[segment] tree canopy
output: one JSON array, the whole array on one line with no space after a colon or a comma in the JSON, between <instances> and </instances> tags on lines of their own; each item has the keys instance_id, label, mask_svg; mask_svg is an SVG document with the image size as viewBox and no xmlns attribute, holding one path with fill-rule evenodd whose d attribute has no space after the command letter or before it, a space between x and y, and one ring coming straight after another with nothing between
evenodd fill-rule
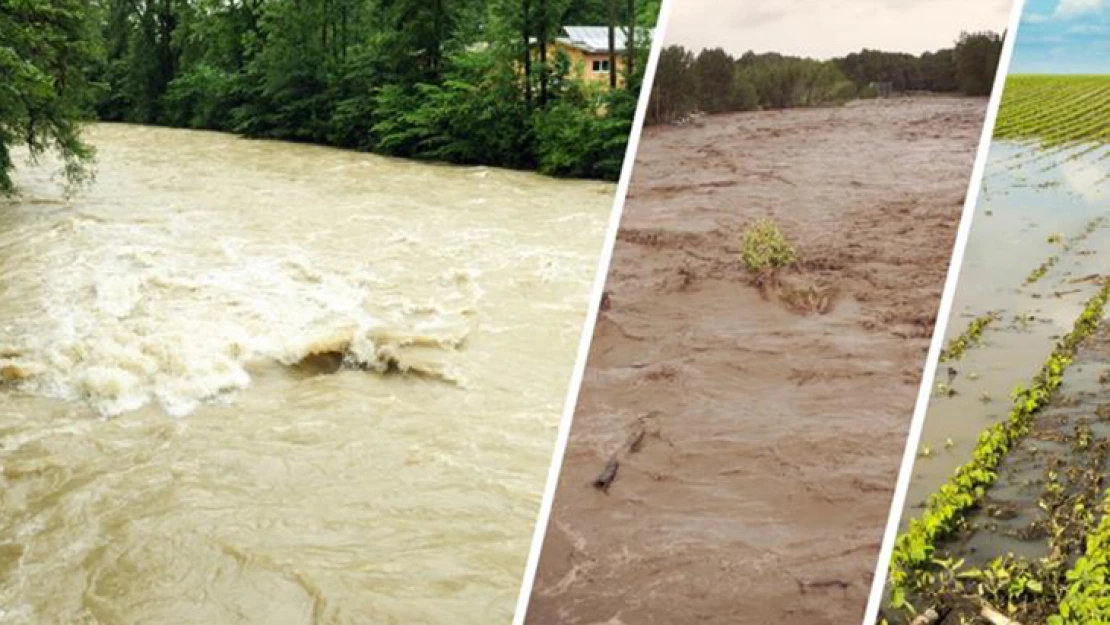
<instances>
[{"instance_id":1,"label":"tree canopy","mask_svg":"<svg viewBox=\"0 0 1110 625\"><path fill-rule=\"evenodd\" d=\"M81 141L79 121L89 113L96 94L87 74L95 58L96 48L89 8L84 0L53 0L49 2L30 0L0 0L0 195L15 192L11 176L14 166L12 150L15 145L25 145L33 158L54 147L64 156L66 178L72 184L80 183L87 175L87 166L93 154L92 149Z\"/></svg>"},{"instance_id":2,"label":"tree canopy","mask_svg":"<svg viewBox=\"0 0 1110 625\"><path fill-rule=\"evenodd\" d=\"M655 123L674 121L697 111L712 113L833 104L851 99L878 95L876 86L881 84L895 92L920 91L961 93L977 96L988 95L992 88L1004 38L994 32L962 33L952 48L918 55L866 50L826 61L786 56L775 53L757 54L749 51L736 59L720 48L706 49L697 55L679 46L669 46L662 51L653 89L648 122Z\"/></svg>"},{"instance_id":3,"label":"tree canopy","mask_svg":"<svg viewBox=\"0 0 1110 625\"><path fill-rule=\"evenodd\" d=\"M235 132L251 137L320 143L405 157L534 169L550 174L615 179L619 174L650 40L646 27L655 25L660 0L0 0L0 128L0 190L11 192L11 147L23 142L35 153L57 146L76 181L92 153L80 140L80 121L94 119ZM593 25L627 29L632 23L640 26L624 66L634 68L617 90L581 79L568 57L537 43L555 39L564 25Z\"/></svg>"}]
</instances>

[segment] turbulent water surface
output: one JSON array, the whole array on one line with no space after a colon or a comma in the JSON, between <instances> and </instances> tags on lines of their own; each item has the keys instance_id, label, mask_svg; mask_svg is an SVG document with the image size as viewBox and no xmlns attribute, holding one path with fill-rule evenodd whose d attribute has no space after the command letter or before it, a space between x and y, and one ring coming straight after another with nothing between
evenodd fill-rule
<instances>
[{"instance_id":1,"label":"turbulent water surface","mask_svg":"<svg viewBox=\"0 0 1110 625\"><path fill-rule=\"evenodd\" d=\"M316 147L241 140L227 135L103 124L89 130L99 154L97 183L68 201L61 196L53 163L27 164L16 173L24 195L0 204L0 623L267 623L496 623L510 618L614 189L606 184L557 181L523 173L411 163Z\"/></svg>"}]
</instances>

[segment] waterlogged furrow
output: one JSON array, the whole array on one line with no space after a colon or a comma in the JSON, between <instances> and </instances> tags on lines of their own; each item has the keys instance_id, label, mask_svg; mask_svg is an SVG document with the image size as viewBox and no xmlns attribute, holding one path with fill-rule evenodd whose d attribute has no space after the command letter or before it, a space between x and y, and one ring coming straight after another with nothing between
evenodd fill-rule
<instances>
[{"instance_id":1,"label":"waterlogged furrow","mask_svg":"<svg viewBox=\"0 0 1110 625\"><path fill-rule=\"evenodd\" d=\"M1000 313L992 310L972 320L961 334L951 339L942 351L939 357L940 363L960 360L969 348L975 346L981 341L983 332L994 322L1000 318ZM1106 217L1097 217L1088 222L1083 231L1062 243L1065 249L1062 253L1052 255L1030 273L1023 282L1026 287L1039 281L1069 253L1079 244L1086 240L1094 231L1106 222Z\"/></svg>"},{"instance_id":2,"label":"waterlogged furrow","mask_svg":"<svg viewBox=\"0 0 1110 625\"><path fill-rule=\"evenodd\" d=\"M1110 327L1103 322L1078 350L1062 388L1033 422L1030 433L1001 461L996 479L982 503L969 513L964 528L938 546L938 552L947 552L948 558L938 558L944 569L929 592L936 604L956 612L947 616L954 621L977 614L981 605L989 605L1021 623L1043 623L1056 612L1067 585L1066 570L1083 551L1084 540L1096 523L1095 515L1104 492L1107 463L1110 458L1110 405L1101 401L1108 381L1105 374L1110 363Z\"/></svg>"},{"instance_id":3,"label":"waterlogged furrow","mask_svg":"<svg viewBox=\"0 0 1110 625\"><path fill-rule=\"evenodd\" d=\"M1082 232L1064 241L1059 235L1054 235L1048 241L1063 245L1064 251L1049 257L1037 267L1026 277L1024 284L1028 286L1037 283L1071 251L1084 241L1096 230L1106 222L1106 217L1097 217L1089 221Z\"/></svg>"},{"instance_id":4,"label":"waterlogged furrow","mask_svg":"<svg viewBox=\"0 0 1110 625\"><path fill-rule=\"evenodd\" d=\"M992 426L981 434L970 461L964 465L926 501L925 510L919 518L911 520L905 532L898 536L891 559L888 584L891 610L908 614L914 611L909 599L912 594L925 592L938 581L936 553L937 542L965 526L967 514L982 502L987 490L997 477L998 466L1014 446L1028 434L1035 418L1048 403L1061 383L1064 371L1074 356L1080 344L1098 328L1107 301L1110 297L1110 281L1105 281L1098 293L1092 297L1068 334L1060 340L1028 388L1017 388L1013 394L1013 402L1007 420Z\"/></svg>"}]
</instances>

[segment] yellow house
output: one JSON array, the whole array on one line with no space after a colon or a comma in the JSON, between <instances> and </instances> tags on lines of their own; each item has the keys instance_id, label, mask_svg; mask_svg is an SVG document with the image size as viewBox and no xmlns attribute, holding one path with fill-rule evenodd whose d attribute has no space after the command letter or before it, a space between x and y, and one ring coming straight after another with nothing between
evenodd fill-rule
<instances>
[{"instance_id":1,"label":"yellow house","mask_svg":"<svg viewBox=\"0 0 1110 625\"><path fill-rule=\"evenodd\" d=\"M617 57L616 67L611 67L611 58L609 52L608 28L604 26L565 26L563 30L563 35L551 43L551 51L556 55L560 53L566 55L575 74L586 80L608 85L611 71L617 71L618 83L623 83L627 40L627 28L617 28L615 32L615 50ZM643 33L637 28L637 45L652 32L645 29Z\"/></svg>"}]
</instances>

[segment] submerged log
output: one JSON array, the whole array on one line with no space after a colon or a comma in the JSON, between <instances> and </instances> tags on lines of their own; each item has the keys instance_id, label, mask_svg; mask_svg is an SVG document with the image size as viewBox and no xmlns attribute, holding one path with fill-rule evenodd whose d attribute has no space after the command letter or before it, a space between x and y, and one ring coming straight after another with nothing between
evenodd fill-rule
<instances>
[{"instance_id":1,"label":"submerged log","mask_svg":"<svg viewBox=\"0 0 1110 625\"><path fill-rule=\"evenodd\" d=\"M598 477L593 483L594 487L603 492L607 493L611 485L616 478L620 465L618 453L614 453Z\"/></svg>"},{"instance_id":2,"label":"submerged log","mask_svg":"<svg viewBox=\"0 0 1110 625\"><path fill-rule=\"evenodd\" d=\"M635 426L623 445L614 452L597 478L593 483L593 487L607 494L610 487L615 480L620 466L620 459L623 454L634 454L640 452L647 433L642 418Z\"/></svg>"}]
</instances>

